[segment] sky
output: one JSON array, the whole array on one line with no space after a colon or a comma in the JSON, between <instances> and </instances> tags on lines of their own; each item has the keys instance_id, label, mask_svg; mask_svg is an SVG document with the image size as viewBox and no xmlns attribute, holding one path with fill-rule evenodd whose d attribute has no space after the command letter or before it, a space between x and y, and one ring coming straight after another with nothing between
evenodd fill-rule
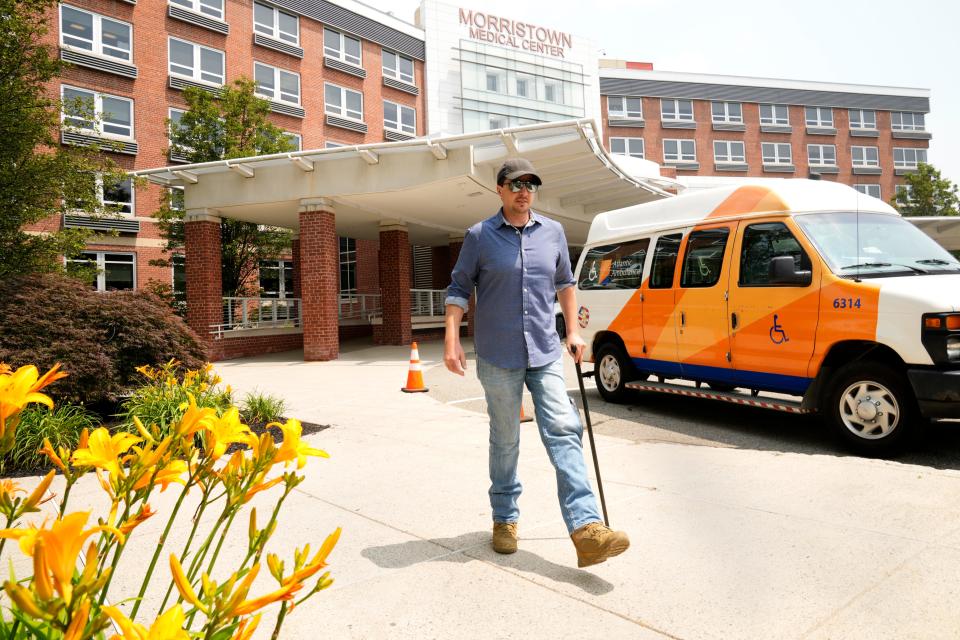
<instances>
[{"instance_id":1,"label":"sky","mask_svg":"<svg viewBox=\"0 0 960 640\"><path fill-rule=\"evenodd\" d=\"M952 0L840 0L802 3L773 0L742 0L723 2L703 0L525 0L459 0L449 4L528 21L590 39L607 58L651 62L656 70L731 75L930 89L931 110L925 122L932 135L928 161L955 183L960 184L960 4ZM366 4L412 23L420 0L363 0Z\"/></svg>"}]
</instances>

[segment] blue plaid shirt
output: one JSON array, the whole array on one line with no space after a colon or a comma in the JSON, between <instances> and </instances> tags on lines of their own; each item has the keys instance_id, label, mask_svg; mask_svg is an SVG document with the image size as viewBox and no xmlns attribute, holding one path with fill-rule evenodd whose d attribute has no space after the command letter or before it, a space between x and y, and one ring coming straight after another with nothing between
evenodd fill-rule
<instances>
[{"instance_id":1,"label":"blue plaid shirt","mask_svg":"<svg viewBox=\"0 0 960 640\"><path fill-rule=\"evenodd\" d=\"M518 368L539 367L561 358L562 348L555 326L554 303L556 292L574 284L566 238L561 225L532 211L527 225L519 230L506 221L501 209L497 214L473 226L467 231L458 260L452 272L445 303L458 305L466 311L469 297L476 288L475 321L475 348L478 356L501 368Z\"/></svg>"}]
</instances>

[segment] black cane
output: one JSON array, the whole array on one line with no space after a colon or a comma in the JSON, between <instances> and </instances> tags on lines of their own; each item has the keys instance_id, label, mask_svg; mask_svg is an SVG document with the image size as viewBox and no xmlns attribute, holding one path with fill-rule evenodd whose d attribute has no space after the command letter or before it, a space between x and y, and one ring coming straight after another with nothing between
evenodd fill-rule
<instances>
[{"instance_id":1,"label":"black cane","mask_svg":"<svg viewBox=\"0 0 960 640\"><path fill-rule=\"evenodd\" d=\"M583 379L580 362L576 360L576 354L574 349L570 349L574 356L577 375L582 401L584 414L586 422L591 451L595 468L597 482L605 525L610 526L605 500L595 443L593 433L592 426Z\"/></svg>"}]
</instances>

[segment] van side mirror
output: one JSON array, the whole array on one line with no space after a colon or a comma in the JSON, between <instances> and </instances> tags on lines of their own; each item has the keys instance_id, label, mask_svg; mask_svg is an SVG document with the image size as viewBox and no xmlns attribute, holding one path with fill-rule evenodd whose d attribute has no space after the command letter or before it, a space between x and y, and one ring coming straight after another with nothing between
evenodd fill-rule
<instances>
[{"instance_id":1,"label":"van side mirror","mask_svg":"<svg viewBox=\"0 0 960 640\"><path fill-rule=\"evenodd\" d=\"M782 285L805 286L809 285L812 281L812 272L808 270L797 270L793 256L786 256L778 256L771 259L769 270L769 284L774 285Z\"/></svg>"}]
</instances>

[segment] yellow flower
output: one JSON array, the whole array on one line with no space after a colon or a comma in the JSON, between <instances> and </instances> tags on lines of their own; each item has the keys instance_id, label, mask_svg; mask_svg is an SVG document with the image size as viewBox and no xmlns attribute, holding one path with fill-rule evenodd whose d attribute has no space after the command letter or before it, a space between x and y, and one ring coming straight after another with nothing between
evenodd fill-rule
<instances>
[{"instance_id":1,"label":"yellow flower","mask_svg":"<svg viewBox=\"0 0 960 640\"><path fill-rule=\"evenodd\" d=\"M255 438L247 426L241 423L238 408L230 407L220 418L210 421L206 428L207 444L211 456L215 459L219 459L226 451L229 444L240 443L252 445Z\"/></svg>"},{"instance_id":2,"label":"yellow flower","mask_svg":"<svg viewBox=\"0 0 960 640\"><path fill-rule=\"evenodd\" d=\"M179 436L190 436L204 428L208 428L211 423L217 419L216 413L213 408L198 408L194 395L188 392L188 396L189 402L180 405L180 409L186 410L180 421L174 428L175 433Z\"/></svg>"},{"instance_id":3,"label":"yellow flower","mask_svg":"<svg viewBox=\"0 0 960 640\"><path fill-rule=\"evenodd\" d=\"M48 438L44 438L43 447L38 452L46 456L52 464L61 470L62 472L66 472L67 468L60 454L54 450Z\"/></svg>"},{"instance_id":4,"label":"yellow flower","mask_svg":"<svg viewBox=\"0 0 960 640\"><path fill-rule=\"evenodd\" d=\"M199 600L183 570L181 565L175 554L170 554L170 566L173 579L176 586L181 595L185 600L205 613L209 609Z\"/></svg>"},{"instance_id":5,"label":"yellow flower","mask_svg":"<svg viewBox=\"0 0 960 640\"><path fill-rule=\"evenodd\" d=\"M283 584L294 582L301 583L311 577L321 569L327 566L326 560L339 539L342 530L339 526L334 532L327 537L320 549L314 558L310 563L298 570L282 581Z\"/></svg>"},{"instance_id":6,"label":"yellow flower","mask_svg":"<svg viewBox=\"0 0 960 640\"><path fill-rule=\"evenodd\" d=\"M171 483L175 482L184 485L186 484L186 479L182 476L188 469L188 465L186 461L178 459L171 461L157 473L154 482L161 485L161 492L165 491ZM133 490L139 490L145 488L149 483L154 474L155 468L148 469L134 485Z\"/></svg>"},{"instance_id":7,"label":"yellow flower","mask_svg":"<svg viewBox=\"0 0 960 640\"><path fill-rule=\"evenodd\" d=\"M79 466L91 466L106 470L114 476L120 476L120 457L129 450L131 446L140 442L141 438L125 432L118 432L111 436L107 428L101 427L90 434L88 445L83 448L79 448L73 453L72 462Z\"/></svg>"},{"instance_id":8,"label":"yellow flower","mask_svg":"<svg viewBox=\"0 0 960 640\"><path fill-rule=\"evenodd\" d=\"M80 606L79 610L75 612L69 626L63 636L63 640L80 640L84 635L83 633L88 619L90 608L90 600L84 599Z\"/></svg>"},{"instance_id":9,"label":"yellow flower","mask_svg":"<svg viewBox=\"0 0 960 640\"><path fill-rule=\"evenodd\" d=\"M263 614L257 614L255 617L242 620L237 630L230 640L249 640L252 636L258 625Z\"/></svg>"},{"instance_id":10,"label":"yellow flower","mask_svg":"<svg viewBox=\"0 0 960 640\"><path fill-rule=\"evenodd\" d=\"M289 418L284 425L276 422L266 425L279 427L283 433L283 440L279 447L277 456L274 460L275 463L284 462L286 467L291 461L296 460L298 470L305 465L307 456L314 456L328 458L329 454L323 450L312 448L301 440L302 426L299 420Z\"/></svg>"},{"instance_id":11,"label":"yellow flower","mask_svg":"<svg viewBox=\"0 0 960 640\"><path fill-rule=\"evenodd\" d=\"M41 403L53 409L53 402L51 397L39 392L53 382L68 375L58 371L60 365L56 364L44 375L40 377L36 366L26 365L12 373L6 364L0 374L0 438L3 452L8 451L13 445L13 434L19 422L19 414L28 403Z\"/></svg>"},{"instance_id":12,"label":"yellow flower","mask_svg":"<svg viewBox=\"0 0 960 640\"><path fill-rule=\"evenodd\" d=\"M112 606L106 606L102 609L116 624L121 630L124 635L114 635L110 640L189 640L189 635L183 628L185 616L183 611L179 604L165 611L154 623L149 630L141 624L132 622L118 609Z\"/></svg>"},{"instance_id":13,"label":"yellow flower","mask_svg":"<svg viewBox=\"0 0 960 640\"><path fill-rule=\"evenodd\" d=\"M293 583L291 582L272 592L251 600L245 600L226 612L227 617L240 617L251 614L256 611L275 602L283 600L291 600L302 587L302 583Z\"/></svg>"}]
</instances>

